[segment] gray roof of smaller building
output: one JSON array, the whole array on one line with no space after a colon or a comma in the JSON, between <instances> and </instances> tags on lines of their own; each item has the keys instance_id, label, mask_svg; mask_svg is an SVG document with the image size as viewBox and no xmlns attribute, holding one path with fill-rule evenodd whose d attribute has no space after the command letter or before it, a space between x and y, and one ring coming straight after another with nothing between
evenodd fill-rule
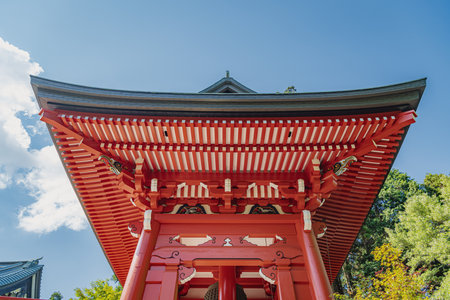
<instances>
[{"instance_id":1,"label":"gray roof of smaller building","mask_svg":"<svg viewBox=\"0 0 450 300\"><path fill-rule=\"evenodd\" d=\"M229 73L227 71L227 76L221 79L215 83L199 92L200 93L256 93L256 92L245 86L233 78L229 77Z\"/></svg>"},{"instance_id":2,"label":"gray roof of smaller building","mask_svg":"<svg viewBox=\"0 0 450 300\"><path fill-rule=\"evenodd\" d=\"M0 288L14 283L25 279L30 277L34 274L42 270L44 265L40 265L38 261L42 258L34 260L28 261L0 262Z\"/></svg>"}]
</instances>

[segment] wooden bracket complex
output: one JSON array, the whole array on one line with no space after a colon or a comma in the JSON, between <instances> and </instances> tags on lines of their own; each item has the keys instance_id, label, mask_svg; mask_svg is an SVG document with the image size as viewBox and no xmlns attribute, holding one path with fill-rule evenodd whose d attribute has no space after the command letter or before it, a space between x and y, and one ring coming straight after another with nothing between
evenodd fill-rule
<instances>
[{"instance_id":1,"label":"wooden bracket complex","mask_svg":"<svg viewBox=\"0 0 450 300\"><path fill-rule=\"evenodd\" d=\"M337 188L337 175L330 171L322 175L321 173L320 162L318 159L314 158L306 167L305 172L308 184L310 188L306 192L304 187L305 183L299 181L298 185L299 187L299 191L303 190L303 193L299 192L297 196L297 208L299 212L305 209L313 213L321 206L322 206L325 200L330 197L332 191ZM306 203L303 204L298 201L303 197L307 197L304 198Z\"/></svg>"},{"instance_id":2,"label":"wooden bracket complex","mask_svg":"<svg viewBox=\"0 0 450 300\"><path fill-rule=\"evenodd\" d=\"M232 180L229 178L225 178L223 186L217 182L212 182L208 185L211 196L215 198L222 199L223 203L219 208L220 213L236 213L236 207L233 202L234 199L239 198L246 192L245 188L241 187L234 188Z\"/></svg>"}]
</instances>

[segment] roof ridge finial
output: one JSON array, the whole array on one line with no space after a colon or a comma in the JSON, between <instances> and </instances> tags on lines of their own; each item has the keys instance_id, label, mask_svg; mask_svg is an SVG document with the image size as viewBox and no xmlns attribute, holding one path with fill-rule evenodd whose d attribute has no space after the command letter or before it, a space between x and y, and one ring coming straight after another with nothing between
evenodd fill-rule
<instances>
[{"instance_id":1,"label":"roof ridge finial","mask_svg":"<svg viewBox=\"0 0 450 300\"><path fill-rule=\"evenodd\" d=\"M226 70L226 78L229 78L230 76L230 71L228 70Z\"/></svg>"}]
</instances>

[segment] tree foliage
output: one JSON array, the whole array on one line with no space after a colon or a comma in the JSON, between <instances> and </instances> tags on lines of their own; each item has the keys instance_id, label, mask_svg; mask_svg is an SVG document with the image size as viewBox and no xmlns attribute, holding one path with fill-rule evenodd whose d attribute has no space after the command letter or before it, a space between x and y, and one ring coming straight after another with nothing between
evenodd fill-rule
<instances>
[{"instance_id":1,"label":"tree foliage","mask_svg":"<svg viewBox=\"0 0 450 300\"><path fill-rule=\"evenodd\" d=\"M405 210L399 213L399 221L395 226L394 230L388 228L389 239L392 244L402 250L407 263L414 271L423 270L422 278L428 283L430 292L433 292L434 288L439 286L444 277L448 274L450 262L450 176L441 175L427 175L424 181L423 190L415 195L409 197L405 205Z\"/></svg>"},{"instance_id":2,"label":"tree foliage","mask_svg":"<svg viewBox=\"0 0 450 300\"><path fill-rule=\"evenodd\" d=\"M69 300L119 300L122 292L122 287L114 275L111 279L103 280L98 280L91 283L91 288L86 288L82 289L78 288L75 289L75 293L76 297Z\"/></svg>"},{"instance_id":3,"label":"tree foliage","mask_svg":"<svg viewBox=\"0 0 450 300\"><path fill-rule=\"evenodd\" d=\"M58 291L56 291L52 293L49 299L50 300L62 300L63 298L62 294Z\"/></svg>"},{"instance_id":4,"label":"tree foliage","mask_svg":"<svg viewBox=\"0 0 450 300\"><path fill-rule=\"evenodd\" d=\"M296 93L297 91L295 87L296 86L290 86L286 88L284 92L285 94L292 93Z\"/></svg>"},{"instance_id":5,"label":"tree foliage","mask_svg":"<svg viewBox=\"0 0 450 300\"><path fill-rule=\"evenodd\" d=\"M381 190L370 211L334 285L336 291L341 293L340 299L355 298L383 299L395 291L382 286L383 279L389 279L394 287L399 276L416 276L419 281L423 283L422 290L426 295L417 293L417 285L406 284L409 279L404 277L405 286L415 293L414 297L410 295L404 299L413 299L428 296L434 299L450 299L450 177L442 174L434 175L428 174L421 186L405 174L393 169L388 176ZM381 250L390 253L399 259L398 262L408 267L397 267L395 273L393 269L394 265L390 265L391 271L387 268L386 263L379 254ZM400 256L385 247L389 243L404 254ZM389 296L389 299L402 299L402 297ZM389 291L384 295L379 291Z\"/></svg>"},{"instance_id":6,"label":"tree foliage","mask_svg":"<svg viewBox=\"0 0 450 300\"><path fill-rule=\"evenodd\" d=\"M360 285L356 287L354 298L358 300L367 299L371 300L386 299L422 299L424 296L423 288L424 284L418 273L411 273L402 261L401 255L401 251L389 244L383 244L372 252L375 261L379 262L381 268L372 278L364 280ZM348 297L336 295L336 299L348 299Z\"/></svg>"},{"instance_id":7,"label":"tree foliage","mask_svg":"<svg viewBox=\"0 0 450 300\"><path fill-rule=\"evenodd\" d=\"M434 292L432 296L432 299L439 300L448 298L450 294L450 271L448 271L444 277L443 281L442 281L440 286L437 291Z\"/></svg>"},{"instance_id":8,"label":"tree foliage","mask_svg":"<svg viewBox=\"0 0 450 300\"><path fill-rule=\"evenodd\" d=\"M398 220L398 212L404 210L404 204L408 196L412 195L420 189L419 185L406 174L394 169L388 175L385 182L372 206L364 223L355 241L343 266L339 277L337 281L341 281L340 286L334 285L335 290L342 291L350 296L354 295L356 286L360 286L364 283L366 278L371 278L380 267L380 262L375 260L372 253L376 248L388 242L388 237L385 228L389 228L393 229Z\"/></svg>"}]
</instances>

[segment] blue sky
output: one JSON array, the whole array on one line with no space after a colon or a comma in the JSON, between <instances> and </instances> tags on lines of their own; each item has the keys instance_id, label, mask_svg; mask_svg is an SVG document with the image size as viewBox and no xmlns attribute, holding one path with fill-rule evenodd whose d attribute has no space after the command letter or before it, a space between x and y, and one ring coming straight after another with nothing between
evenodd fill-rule
<instances>
[{"instance_id":1,"label":"blue sky","mask_svg":"<svg viewBox=\"0 0 450 300\"><path fill-rule=\"evenodd\" d=\"M396 83L428 77L428 85L418 110L417 123L412 126L394 165L421 182L426 173L449 173L450 53L450 5L448 1L314 1L151 1L21 1L5 0L0 2L0 133L2 140L0 151L0 261L32 259L43 256L44 270L41 298L48 298L53 291L60 290L67 299L72 296L74 287L85 287L93 280L109 277L112 272L67 183L51 148L49 134L37 120L35 102L29 86L28 73L56 80L85 85L130 90L196 92L218 80L229 70L234 78L258 92L279 92L292 85L302 92L365 88Z\"/></svg>"}]
</instances>

